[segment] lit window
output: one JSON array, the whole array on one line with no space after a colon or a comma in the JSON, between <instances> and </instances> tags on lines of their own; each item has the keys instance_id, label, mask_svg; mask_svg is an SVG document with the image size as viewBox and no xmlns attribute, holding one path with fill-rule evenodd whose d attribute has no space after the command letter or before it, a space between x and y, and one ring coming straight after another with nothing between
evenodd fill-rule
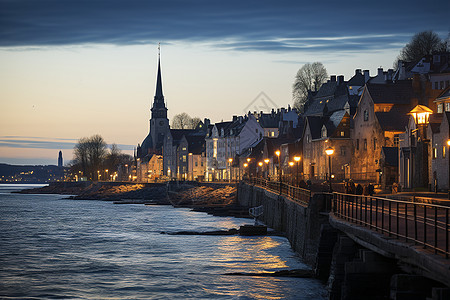
<instances>
[{"instance_id":1,"label":"lit window","mask_svg":"<svg viewBox=\"0 0 450 300\"><path fill-rule=\"evenodd\" d=\"M437 157L437 148L433 148L433 159L436 159Z\"/></svg>"},{"instance_id":2,"label":"lit window","mask_svg":"<svg viewBox=\"0 0 450 300\"><path fill-rule=\"evenodd\" d=\"M446 156L446 146L443 146L443 158L447 157Z\"/></svg>"},{"instance_id":3,"label":"lit window","mask_svg":"<svg viewBox=\"0 0 450 300\"><path fill-rule=\"evenodd\" d=\"M341 131L340 134L341 137L344 137L345 136L345 132L343 131Z\"/></svg>"}]
</instances>

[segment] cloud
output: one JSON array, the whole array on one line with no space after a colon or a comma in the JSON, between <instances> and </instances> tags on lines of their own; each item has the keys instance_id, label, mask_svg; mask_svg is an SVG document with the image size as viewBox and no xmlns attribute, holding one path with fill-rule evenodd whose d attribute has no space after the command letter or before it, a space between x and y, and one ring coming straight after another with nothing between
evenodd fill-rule
<instances>
[{"instance_id":1,"label":"cloud","mask_svg":"<svg viewBox=\"0 0 450 300\"><path fill-rule=\"evenodd\" d=\"M0 136L0 147L15 148L45 149L65 150L69 149L72 150L77 142L78 141L74 139L60 138L32 137L18 136ZM124 150L133 150L135 145L118 144L119 149Z\"/></svg>"},{"instance_id":2,"label":"cloud","mask_svg":"<svg viewBox=\"0 0 450 300\"><path fill-rule=\"evenodd\" d=\"M129 45L161 42L183 41L192 43L205 41L219 48L242 51L317 51L366 50L383 48L406 43L413 33L429 29L445 32L449 29L444 25L449 5L445 0L431 0L428 7L440 7L441 9L423 10L423 1L391 1L383 0L375 2L347 1L282 1L276 2L267 0L251 1L216 1L206 0L184 1L180 0L160 1L133 0L129 1L109 0L83 0L79 1L43 0L0 0L0 47L102 44Z\"/></svg>"}]
</instances>

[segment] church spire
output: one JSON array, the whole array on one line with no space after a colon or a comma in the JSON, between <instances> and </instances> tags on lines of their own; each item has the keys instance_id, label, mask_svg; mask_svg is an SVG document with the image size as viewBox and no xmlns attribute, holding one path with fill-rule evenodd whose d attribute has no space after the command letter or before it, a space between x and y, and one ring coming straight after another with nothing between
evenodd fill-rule
<instances>
[{"instance_id":1,"label":"church spire","mask_svg":"<svg viewBox=\"0 0 450 300\"><path fill-rule=\"evenodd\" d=\"M158 68L157 77L156 90L154 100L155 100L155 104L158 102L164 103L164 98L162 90L162 80L160 62L160 44L158 44Z\"/></svg>"}]
</instances>

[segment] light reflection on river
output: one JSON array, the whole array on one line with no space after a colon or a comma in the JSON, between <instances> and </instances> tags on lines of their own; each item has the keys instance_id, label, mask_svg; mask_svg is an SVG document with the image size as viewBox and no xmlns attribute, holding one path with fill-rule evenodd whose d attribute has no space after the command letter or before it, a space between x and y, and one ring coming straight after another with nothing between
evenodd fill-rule
<instances>
[{"instance_id":1,"label":"light reflection on river","mask_svg":"<svg viewBox=\"0 0 450 300\"><path fill-rule=\"evenodd\" d=\"M115 205L109 202L66 200L57 195L25 195L4 193L6 186L0 186L0 298L35 299L63 298L78 299L325 299L324 285L313 279L226 276L222 274L233 272L259 272L306 268L291 250L288 241L281 237L196 236L167 235L159 233L187 230L204 231L237 228L251 220L217 217L167 206Z\"/></svg>"}]
</instances>

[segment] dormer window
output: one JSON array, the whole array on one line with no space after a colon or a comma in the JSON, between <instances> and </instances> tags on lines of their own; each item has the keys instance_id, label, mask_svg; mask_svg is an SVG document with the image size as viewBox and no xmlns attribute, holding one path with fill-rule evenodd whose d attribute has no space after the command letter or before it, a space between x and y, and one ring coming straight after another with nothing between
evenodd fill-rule
<instances>
[{"instance_id":1,"label":"dormer window","mask_svg":"<svg viewBox=\"0 0 450 300\"><path fill-rule=\"evenodd\" d=\"M327 137L327 131L325 126L323 126L321 132L321 136L322 138Z\"/></svg>"},{"instance_id":2,"label":"dormer window","mask_svg":"<svg viewBox=\"0 0 450 300\"><path fill-rule=\"evenodd\" d=\"M368 110L364 110L364 121L368 121L369 119L369 114Z\"/></svg>"}]
</instances>

